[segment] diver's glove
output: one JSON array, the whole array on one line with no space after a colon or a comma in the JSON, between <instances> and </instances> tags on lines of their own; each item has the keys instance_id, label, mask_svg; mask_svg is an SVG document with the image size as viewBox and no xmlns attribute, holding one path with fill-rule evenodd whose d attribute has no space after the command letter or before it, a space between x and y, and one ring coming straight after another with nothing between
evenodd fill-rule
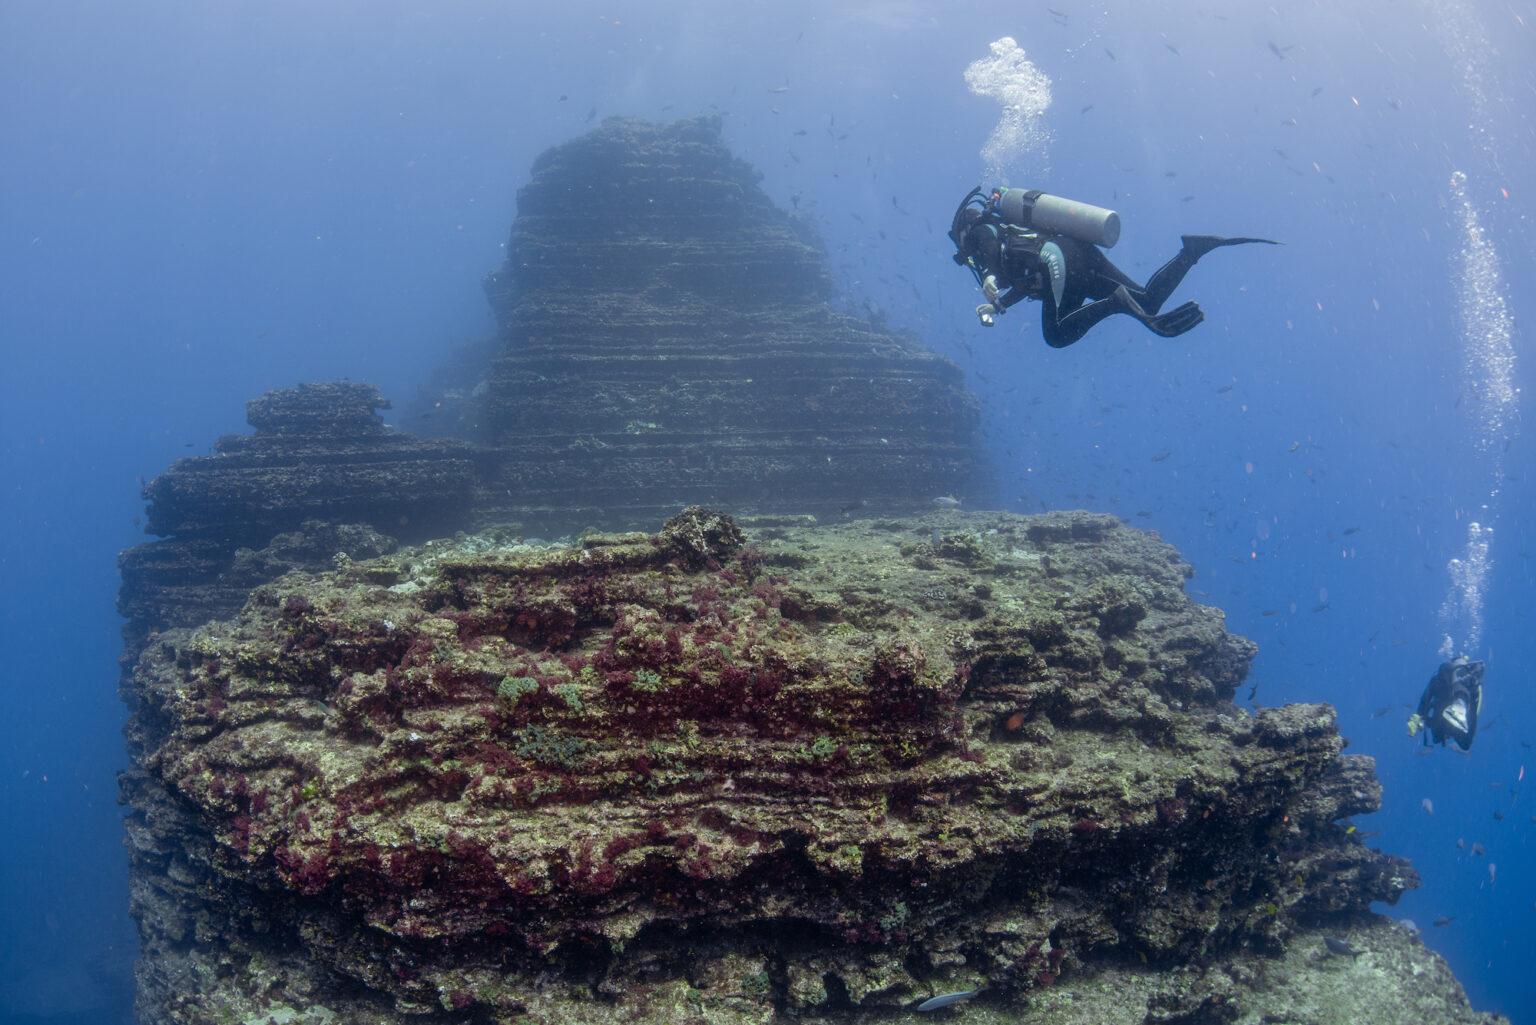
<instances>
[{"instance_id":1,"label":"diver's glove","mask_svg":"<svg viewBox=\"0 0 1536 1025\"><path fill-rule=\"evenodd\" d=\"M1414 737L1419 730L1423 728L1424 724L1422 717L1416 712L1407 719L1407 732L1410 737Z\"/></svg>"},{"instance_id":2,"label":"diver's glove","mask_svg":"<svg viewBox=\"0 0 1536 1025\"><path fill-rule=\"evenodd\" d=\"M976 307L976 314L982 326L990 327L994 325L997 311L993 304L989 303L985 303Z\"/></svg>"},{"instance_id":3,"label":"diver's glove","mask_svg":"<svg viewBox=\"0 0 1536 1025\"><path fill-rule=\"evenodd\" d=\"M983 280L981 287L988 304L997 304L999 291L996 276L988 274Z\"/></svg>"}]
</instances>

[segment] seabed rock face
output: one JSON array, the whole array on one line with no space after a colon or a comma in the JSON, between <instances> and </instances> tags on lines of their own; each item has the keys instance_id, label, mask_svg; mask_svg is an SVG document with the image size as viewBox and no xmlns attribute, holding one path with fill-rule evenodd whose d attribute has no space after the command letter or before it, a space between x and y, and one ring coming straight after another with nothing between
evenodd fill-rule
<instances>
[{"instance_id":1,"label":"seabed rock face","mask_svg":"<svg viewBox=\"0 0 1536 1025\"><path fill-rule=\"evenodd\" d=\"M260 585L233 619L154 635L125 685L135 770L125 777L136 916L141 926L140 1017L150 1023L360 1022L561 1025L927 1020L909 1009L937 992L983 990L940 1016L987 1023L1480 1022L1443 964L1402 928L1368 911L1416 883L1407 863L1367 848L1346 822L1379 806L1371 759L1345 755L1329 706L1293 706L1247 714L1230 701L1256 649L1182 590L1189 568L1161 540L1102 515L945 514L824 526L795 519L743 521L691 508L655 534L591 534L572 544L517 544L487 536L435 542ZM1359 957L1330 956L1325 936L1347 938Z\"/></svg>"}]
</instances>

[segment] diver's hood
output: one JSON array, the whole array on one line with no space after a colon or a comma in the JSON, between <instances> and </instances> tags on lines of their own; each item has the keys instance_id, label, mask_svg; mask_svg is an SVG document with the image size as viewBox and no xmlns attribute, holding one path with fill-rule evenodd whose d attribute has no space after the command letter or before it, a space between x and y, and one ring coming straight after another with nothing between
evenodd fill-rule
<instances>
[{"instance_id":1,"label":"diver's hood","mask_svg":"<svg viewBox=\"0 0 1536 1025\"><path fill-rule=\"evenodd\" d=\"M956 262L963 262L962 252L964 235L967 227L966 220L966 212L974 204L979 202L983 204L982 195L982 187L978 185L966 194L954 213L948 236L956 248Z\"/></svg>"},{"instance_id":2,"label":"diver's hood","mask_svg":"<svg viewBox=\"0 0 1536 1025\"><path fill-rule=\"evenodd\" d=\"M1469 660L1463 657L1458 659L1451 663L1452 671L1452 679L1454 683L1467 689L1480 688L1486 667L1482 660Z\"/></svg>"}]
</instances>

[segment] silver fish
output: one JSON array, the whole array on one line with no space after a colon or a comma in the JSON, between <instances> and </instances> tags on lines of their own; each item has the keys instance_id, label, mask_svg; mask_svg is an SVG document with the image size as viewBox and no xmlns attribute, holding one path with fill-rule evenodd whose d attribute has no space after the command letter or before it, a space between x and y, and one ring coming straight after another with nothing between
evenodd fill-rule
<instances>
[{"instance_id":1,"label":"silver fish","mask_svg":"<svg viewBox=\"0 0 1536 1025\"><path fill-rule=\"evenodd\" d=\"M915 1009L919 1012L925 1012L937 1010L965 1000L969 1000L979 994L982 990L978 988L969 990L951 992L938 995L931 998L918 1005Z\"/></svg>"},{"instance_id":2,"label":"silver fish","mask_svg":"<svg viewBox=\"0 0 1536 1025\"><path fill-rule=\"evenodd\" d=\"M962 504L961 500L949 495L934 497L932 501L934 505L943 508L957 508Z\"/></svg>"}]
</instances>

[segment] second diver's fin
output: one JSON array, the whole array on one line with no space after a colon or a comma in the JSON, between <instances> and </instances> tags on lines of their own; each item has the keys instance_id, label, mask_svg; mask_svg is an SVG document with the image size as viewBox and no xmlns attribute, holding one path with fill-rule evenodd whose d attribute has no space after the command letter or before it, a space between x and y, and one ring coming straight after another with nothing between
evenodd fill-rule
<instances>
[{"instance_id":1,"label":"second diver's fin","mask_svg":"<svg viewBox=\"0 0 1536 1025\"><path fill-rule=\"evenodd\" d=\"M1181 235L1183 254L1191 260L1197 260L1216 248L1244 244L1263 244L1280 245L1281 243L1268 239L1244 237L1224 237L1209 235Z\"/></svg>"},{"instance_id":2,"label":"second diver's fin","mask_svg":"<svg viewBox=\"0 0 1536 1025\"><path fill-rule=\"evenodd\" d=\"M1170 311L1149 318L1143 322L1153 332L1163 337L1175 337L1192 329L1203 321L1205 315L1196 302L1190 301Z\"/></svg>"}]
</instances>

